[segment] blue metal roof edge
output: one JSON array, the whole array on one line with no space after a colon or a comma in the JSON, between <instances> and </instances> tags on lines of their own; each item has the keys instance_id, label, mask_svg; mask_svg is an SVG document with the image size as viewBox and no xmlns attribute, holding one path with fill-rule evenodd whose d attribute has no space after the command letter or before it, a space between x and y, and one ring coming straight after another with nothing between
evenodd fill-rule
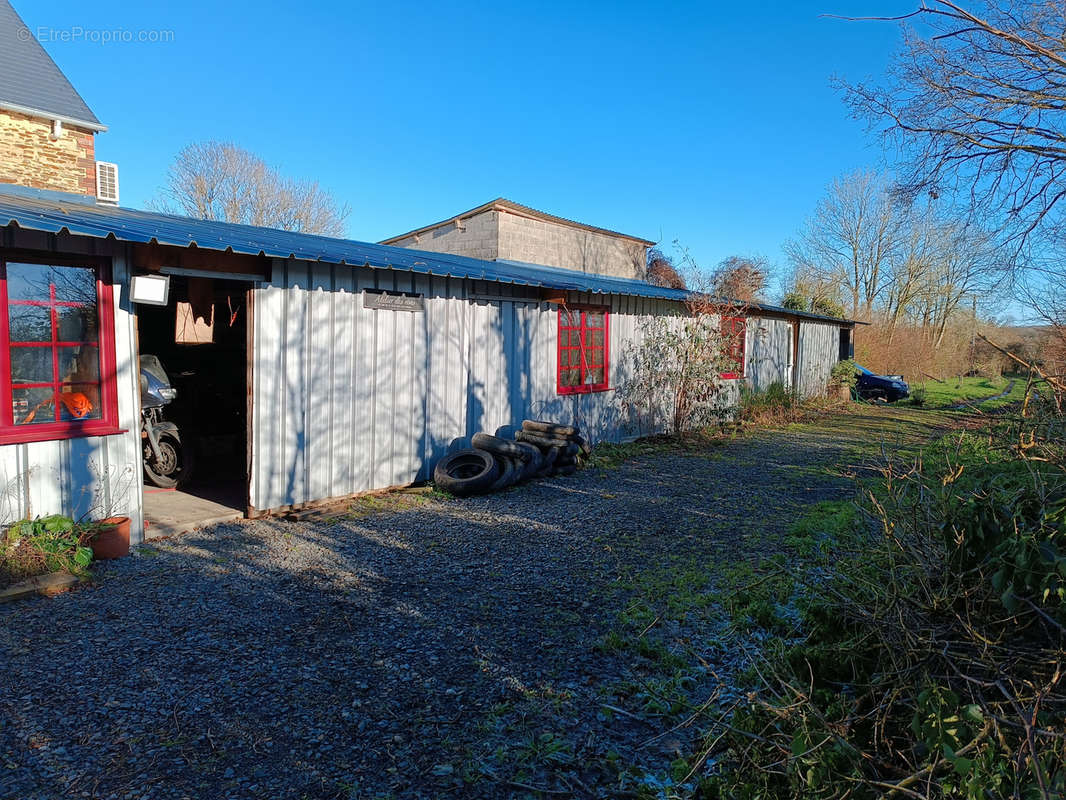
<instances>
[{"instance_id":1,"label":"blue metal roof edge","mask_svg":"<svg viewBox=\"0 0 1066 800\"><path fill-rule=\"evenodd\" d=\"M86 236L145 244L198 248L249 255L312 261L406 271L416 273L570 291L637 296L681 302L692 296L688 291L656 286L639 280L589 274L563 268L509 261L487 261L444 253L428 252L302 233L151 212L101 204L83 196L4 184L0 186L0 227L14 225L24 229ZM750 305L768 311L843 324L852 322L760 304Z\"/></svg>"}]
</instances>

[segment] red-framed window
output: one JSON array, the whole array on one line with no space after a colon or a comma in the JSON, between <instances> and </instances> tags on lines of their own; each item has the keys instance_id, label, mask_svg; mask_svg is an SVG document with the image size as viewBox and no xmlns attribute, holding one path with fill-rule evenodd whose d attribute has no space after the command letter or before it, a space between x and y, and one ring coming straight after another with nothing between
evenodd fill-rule
<instances>
[{"instance_id":1,"label":"red-framed window","mask_svg":"<svg viewBox=\"0 0 1066 800\"><path fill-rule=\"evenodd\" d=\"M565 307L559 309L559 330L557 388L559 394L589 393L608 390L609 378L609 346L608 313L607 308L591 307L583 308Z\"/></svg>"},{"instance_id":2,"label":"red-framed window","mask_svg":"<svg viewBox=\"0 0 1066 800\"><path fill-rule=\"evenodd\" d=\"M53 258L42 259L0 253L0 372L0 444L38 441L118 433L117 399L113 313L109 262L93 259L68 260Z\"/></svg>"},{"instance_id":3,"label":"red-framed window","mask_svg":"<svg viewBox=\"0 0 1066 800\"><path fill-rule=\"evenodd\" d=\"M746 318L742 316L724 316L720 319L725 361L731 366L719 376L728 380L745 377Z\"/></svg>"}]
</instances>

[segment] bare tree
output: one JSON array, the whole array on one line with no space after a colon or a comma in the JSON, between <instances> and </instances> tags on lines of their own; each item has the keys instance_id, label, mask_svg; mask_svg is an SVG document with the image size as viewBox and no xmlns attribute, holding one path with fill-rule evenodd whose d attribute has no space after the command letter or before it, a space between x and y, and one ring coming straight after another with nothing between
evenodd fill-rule
<instances>
[{"instance_id":1,"label":"bare tree","mask_svg":"<svg viewBox=\"0 0 1066 800\"><path fill-rule=\"evenodd\" d=\"M786 243L785 250L792 265L797 288L804 284L826 291L829 286L848 304L852 316L870 318L875 304L880 300L888 285L890 274L889 266L900 245L901 218L886 177L872 172L857 172L835 180L796 240Z\"/></svg>"},{"instance_id":2,"label":"bare tree","mask_svg":"<svg viewBox=\"0 0 1066 800\"><path fill-rule=\"evenodd\" d=\"M912 314L915 308L932 290L932 279L934 264L937 259L940 228L926 215L913 214L908 216L907 223L900 238L900 248L890 270L888 287L885 295L883 312L888 330L888 344L892 343L899 323Z\"/></svg>"},{"instance_id":3,"label":"bare tree","mask_svg":"<svg viewBox=\"0 0 1066 800\"><path fill-rule=\"evenodd\" d=\"M672 259L668 256L658 247L653 247L648 251L647 258L646 280L654 285L669 288L686 289L686 283L674 264Z\"/></svg>"},{"instance_id":4,"label":"bare tree","mask_svg":"<svg viewBox=\"0 0 1066 800\"><path fill-rule=\"evenodd\" d=\"M1066 93L1066 7L1061 0L973 0L967 9L953 0L925 0L913 13L894 19L923 22L925 35L907 29L903 45L884 85L868 84L844 85L848 102L856 113L884 131L903 157L902 185L913 197L925 193L933 197L962 190L972 211L996 216L1001 240L1011 245L1010 254L1022 258L1023 269L1016 270L1025 298L1051 323L1066 321L1066 295L1047 290L1066 284L1066 262L1059 256L1066 231Z\"/></svg>"},{"instance_id":5,"label":"bare tree","mask_svg":"<svg viewBox=\"0 0 1066 800\"><path fill-rule=\"evenodd\" d=\"M769 278L769 266L764 258L756 256L745 257L739 256L730 256L722 261L709 275L709 291L715 296L745 303L758 301L766 290Z\"/></svg>"},{"instance_id":6,"label":"bare tree","mask_svg":"<svg viewBox=\"0 0 1066 800\"><path fill-rule=\"evenodd\" d=\"M284 177L259 157L231 143L211 141L188 145L179 152L168 172L168 180L161 200L155 204L162 210L194 217L338 237L344 236L349 211L315 181L296 180Z\"/></svg>"}]
</instances>

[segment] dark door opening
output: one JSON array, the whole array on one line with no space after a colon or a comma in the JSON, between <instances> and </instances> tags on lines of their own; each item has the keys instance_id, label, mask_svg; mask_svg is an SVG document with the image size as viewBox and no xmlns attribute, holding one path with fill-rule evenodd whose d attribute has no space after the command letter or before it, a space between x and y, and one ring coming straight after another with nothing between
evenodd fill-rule
<instances>
[{"instance_id":1,"label":"dark door opening","mask_svg":"<svg viewBox=\"0 0 1066 800\"><path fill-rule=\"evenodd\" d=\"M243 514L248 500L247 419L248 343L247 339L249 284L239 281L171 275L169 299L167 306L139 305L137 311L139 355L156 355L178 394L163 410L163 417L177 425L183 447L192 454L190 475L174 489L160 489L145 477L145 514L149 523L148 534L178 532Z\"/></svg>"},{"instance_id":2,"label":"dark door opening","mask_svg":"<svg viewBox=\"0 0 1066 800\"><path fill-rule=\"evenodd\" d=\"M851 334L851 330L847 328L840 328L839 353L839 360L841 361L853 358L854 352Z\"/></svg>"}]
</instances>

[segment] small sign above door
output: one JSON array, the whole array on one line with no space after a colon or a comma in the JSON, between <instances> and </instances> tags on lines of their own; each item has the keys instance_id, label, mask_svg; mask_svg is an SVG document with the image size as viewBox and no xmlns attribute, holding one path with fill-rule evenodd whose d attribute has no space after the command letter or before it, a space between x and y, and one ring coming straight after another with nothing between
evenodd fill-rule
<instances>
[{"instance_id":1,"label":"small sign above door","mask_svg":"<svg viewBox=\"0 0 1066 800\"><path fill-rule=\"evenodd\" d=\"M420 294L413 294L368 291L364 293L364 307L371 309L416 312L424 310L424 296Z\"/></svg>"}]
</instances>

